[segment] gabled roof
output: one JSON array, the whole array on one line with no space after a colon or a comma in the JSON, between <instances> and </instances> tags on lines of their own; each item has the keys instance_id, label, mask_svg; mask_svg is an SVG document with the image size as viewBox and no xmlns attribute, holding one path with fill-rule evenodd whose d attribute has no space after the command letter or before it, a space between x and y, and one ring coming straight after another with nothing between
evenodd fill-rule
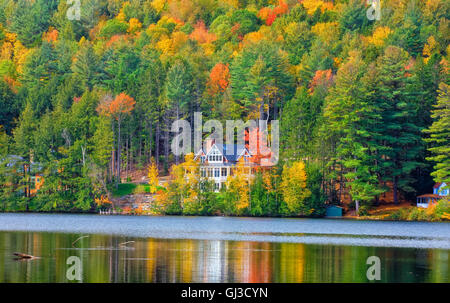
<instances>
[{"instance_id":1,"label":"gabled roof","mask_svg":"<svg viewBox=\"0 0 450 303\"><path fill-rule=\"evenodd\" d=\"M244 145L228 144L214 144L222 155L230 162L236 162L245 151L247 151L246 147Z\"/></svg>"},{"instance_id":2,"label":"gabled roof","mask_svg":"<svg viewBox=\"0 0 450 303\"><path fill-rule=\"evenodd\" d=\"M0 161L6 163L6 167L13 167L19 162L24 161L24 158L20 156L16 155L8 155L3 159ZM31 163L30 164L30 170L32 173L41 172L43 169L43 167L41 163L37 162L33 162Z\"/></svg>"},{"instance_id":3,"label":"gabled roof","mask_svg":"<svg viewBox=\"0 0 450 303\"><path fill-rule=\"evenodd\" d=\"M24 160L24 158L20 156L16 155L7 155L6 158L2 159L2 162L6 162L6 166L8 167L12 167L17 164L16 163Z\"/></svg>"},{"instance_id":4,"label":"gabled roof","mask_svg":"<svg viewBox=\"0 0 450 303\"><path fill-rule=\"evenodd\" d=\"M246 152L250 154L249 150L244 146L246 145L228 144L220 144L216 143L211 146L211 147L208 152L204 152L203 148L199 150L196 154L195 159L196 159L203 154L207 155L216 147L217 149L228 162L237 162L242 155Z\"/></svg>"},{"instance_id":5,"label":"gabled roof","mask_svg":"<svg viewBox=\"0 0 450 303\"><path fill-rule=\"evenodd\" d=\"M435 189L439 188L443 183L442 182L438 182L432 187Z\"/></svg>"},{"instance_id":6,"label":"gabled roof","mask_svg":"<svg viewBox=\"0 0 450 303\"><path fill-rule=\"evenodd\" d=\"M203 155L201 154L205 154L206 156L206 154L203 149L202 147L196 154L195 152L195 158L198 158L196 157Z\"/></svg>"}]
</instances>

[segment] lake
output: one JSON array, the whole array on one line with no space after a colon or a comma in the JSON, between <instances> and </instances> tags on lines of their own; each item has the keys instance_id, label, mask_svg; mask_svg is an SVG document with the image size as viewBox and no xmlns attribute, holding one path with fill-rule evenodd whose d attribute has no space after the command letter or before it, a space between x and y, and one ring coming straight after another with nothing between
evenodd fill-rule
<instances>
[{"instance_id":1,"label":"lake","mask_svg":"<svg viewBox=\"0 0 450 303\"><path fill-rule=\"evenodd\" d=\"M321 219L201 217L183 217L109 216L70 214L0 214L0 282L69 282L66 273L70 266L66 263L69 257L74 256L80 258L82 269L81 282L322 282L369 282L366 273L369 267L366 262L369 257L376 256L380 259L381 282L450 282L450 223L366 221ZM15 260L14 251L39 257L31 260Z\"/></svg>"}]
</instances>

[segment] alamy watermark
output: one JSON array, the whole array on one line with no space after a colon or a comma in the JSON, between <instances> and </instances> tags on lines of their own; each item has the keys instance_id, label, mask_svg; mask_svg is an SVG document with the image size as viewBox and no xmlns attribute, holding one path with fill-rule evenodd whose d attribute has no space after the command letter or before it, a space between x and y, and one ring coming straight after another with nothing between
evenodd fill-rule
<instances>
[{"instance_id":1,"label":"alamy watermark","mask_svg":"<svg viewBox=\"0 0 450 303\"><path fill-rule=\"evenodd\" d=\"M68 20L72 21L77 20L75 21L80 21L81 17L81 0L67 0L67 4L69 7L66 13Z\"/></svg>"},{"instance_id":2,"label":"alamy watermark","mask_svg":"<svg viewBox=\"0 0 450 303\"><path fill-rule=\"evenodd\" d=\"M366 276L369 281L373 281L377 280L377 281L381 280L381 261L379 257L375 256L371 256L366 260L366 264L371 266L367 269Z\"/></svg>"},{"instance_id":3,"label":"alamy watermark","mask_svg":"<svg viewBox=\"0 0 450 303\"><path fill-rule=\"evenodd\" d=\"M381 20L381 4L380 0L367 0L367 4L371 6L367 9L366 14L367 18L371 21L377 20L377 21Z\"/></svg>"},{"instance_id":4,"label":"alamy watermark","mask_svg":"<svg viewBox=\"0 0 450 303\"><path fill-rule=\"evenodd\" d=\"M77 256L69 256L71 257L67 258L66 263L68 265L70 265L66 272L66 276L67 280L72 281L81 281L82 279L82 264L81 259Z\"/></svg>"}]
</instances>

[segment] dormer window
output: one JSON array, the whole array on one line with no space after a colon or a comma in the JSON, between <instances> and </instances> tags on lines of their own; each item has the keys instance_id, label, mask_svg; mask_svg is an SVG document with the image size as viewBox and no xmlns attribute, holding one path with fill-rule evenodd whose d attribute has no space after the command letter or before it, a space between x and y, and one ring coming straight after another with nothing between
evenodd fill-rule
<instances>
[{"instance_id":1,"label":"dormer window","mask_svg":"<svg viewBox=\"0 0 450 303\"><path fill-rule=\"evenodd\" d=\"M219 151L217 149L213 149L208 156L208 161L211 162L222 162L223 160L223 158Z\"/></svg>"}]
</instances>

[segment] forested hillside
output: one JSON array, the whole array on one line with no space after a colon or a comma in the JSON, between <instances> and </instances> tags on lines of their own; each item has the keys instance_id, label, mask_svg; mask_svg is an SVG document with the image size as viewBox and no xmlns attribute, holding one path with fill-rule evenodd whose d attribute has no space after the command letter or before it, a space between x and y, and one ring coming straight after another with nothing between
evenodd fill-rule
<instances>
[{"instance_id":1,"label":"forested hillside","mask_svg":"<svg viewBox=\"0 0 450 303\"><path fill-rule=\"evenodd\" d=\"M0 157L3 161L0 174L1 210L89 210L95 208L95 200L106 194L111 185L130 170L145 168L153 157L160 168L160 174L168 173L175 159L170 153L171 123L180 116L192 122L194 112L202 112L204 120L257 119L263 111L268 119L280 119L280 163L269 176L261 175L254 180L251 193L243 194L242 183L238 182L220 200L232 214L273 215L284 214L321 215L324 201L339 203L345 193L363 206L378 203L382 194L392 189L394 202L398 202L400 196L414 200L415 195L430 192L435 180L450 183L450 123L449 78L450 2L445 0L382 0L380 20L368 20L366 0L222 0L81 0L81 20L69 20L67 12L73 5L61 0L0 0ZM14 172L31 162L37 163L46 181L36 196L18 194L27 184L30 176ZM211 194L197 192L193 197L210 208L203 213L213 213ZM173 200L183 209L185 194L172 195L173 189L158 201ZM8 165L8 155L22 156L24 161ZM195 206L191 213L201 212Z\"/></svg>"}]
</instances>

